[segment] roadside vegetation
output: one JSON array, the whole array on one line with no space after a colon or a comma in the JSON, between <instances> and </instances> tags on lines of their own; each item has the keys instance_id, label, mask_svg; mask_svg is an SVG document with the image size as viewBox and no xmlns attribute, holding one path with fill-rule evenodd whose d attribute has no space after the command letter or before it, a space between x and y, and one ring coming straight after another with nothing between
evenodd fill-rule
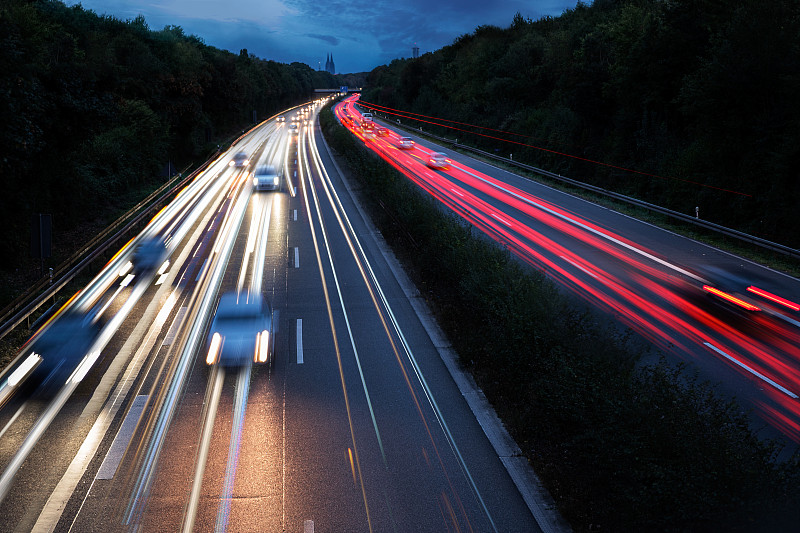
<instances>
[{"instance_id":1,"label":"roadside vegetation","mask_svg":"<svg viewBox=\"0 0 800 533\"><path fill-rule=\"evenodd\" d=\"M39 262L29 258L31 216L40 213L53 214L53 257L44 266L56 266L102 227L167 180L168 176L207 159L220 144L224 147L246 129L284 108L308 100L316 87L339 87L336 77L299 63L283 64L257 58L244 49L235 54L205 45L199 37L187 35L177 25L151 31L142 17L124 21L55 0L4 0L0 5L0 144L0 174L4 183L0 221L0 308L39 277Z\"/></svg>"},{"instance_id":2,"label":"roadside vegetation","mask_svg":"<svg viewBox=\"0 0 800 533\"><path fill-rule=\"evenodd\" d=\"M780 461L781 444L760 438L739 406L716 393L712 384L699 381L690 368L669 366L664 360L652 365L639 365L642 347L632 335L600 320L580 303L558 291L551 281L514 259L508 251L474 233L461 219L442 210L434 201L340 126L328 107L319 115L325 137L351 176L378 227L433 308L465 367L473 374L570 523L578 531L779 531L794 528L800 518L800 462L796 456Z\"/></svg>"},{"instance_id":3,"label":"roadside vegetation","mask_svg":"<svg viewBox=\"0 0 800 533\"><path fill-rule=\"evenodd\" d=\"M596 0L590 4L582 1L559 16L532 20L516 15L508 27L482 26L445 47L416 58L396 60L371 71L361 101L428 116L424 122L401 116L402 122L493 152L576 179L691 215L698 206L704 219L796 248L800 247L800 220L795 214L800 201L800 107L795 104L800 85L800 3L793 0L720 2L705 0ZM436 119L447 119L456 129L435 128Z\"/></svg>"}]
</instances>

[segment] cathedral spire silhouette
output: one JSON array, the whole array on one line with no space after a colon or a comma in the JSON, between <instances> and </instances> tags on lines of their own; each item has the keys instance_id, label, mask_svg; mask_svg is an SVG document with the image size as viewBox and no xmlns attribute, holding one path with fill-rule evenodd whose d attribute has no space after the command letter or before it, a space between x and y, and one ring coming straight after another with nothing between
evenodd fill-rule
<instances>
[{"instance_id":1,"label":"cathedral spire silhouette","mask_svg":"<svg viewBox=\"0 0 800 533\"><path fill-rule=\"evenodd\" d=\"M332 54L329 53L327 56L325 70L331 74L335 74L335 66Z\"/></svg>"}]
</instances>

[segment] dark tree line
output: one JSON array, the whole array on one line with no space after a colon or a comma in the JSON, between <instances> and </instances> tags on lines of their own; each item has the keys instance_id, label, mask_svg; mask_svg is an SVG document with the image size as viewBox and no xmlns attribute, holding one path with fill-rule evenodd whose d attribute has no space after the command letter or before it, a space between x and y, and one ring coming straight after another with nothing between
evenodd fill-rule
<instances>
[{"instance_id":1,"label":"dark tree line","mask_svg":"<svg viewBox=\"0 0 800 533\"><path fill-rule=\"evenodd\" d=\"M690 214L699 205L705 218L796 247L800 245L800 224L796 215L800 199L800 105L800 1L778 0L768 2L700 0L596 0L590 5L582 3L558 16L528 21L518 14L508 28L482 26L443 49L412 59L398 60L371 71L363 98L368 102L526 135L525 143L664 177L652 177L453 131L445 135L488 148L569 176Z\"/></svg>"},{"instance_id":2,"label":"dark tree line","mask_svg":"<svg viewBox=\"0 0 800 533\"><path fill-rule=\"evenodd\" d=\"M31 213L53 213L54 224L62 230L121 207L116 199L130 191L150 185L170 160L174 166L204 160L219 140L252 124L254 111L259 121L287 106L309 98L317 87L338 87L336 77L299 63L285 64L259 59L243 49L238 55L205 45L198 37L185 35L181 27L169 26L157 32L148 28L142 16L126 22L54 0L4 0L0 6L0 170L3 188L0 215L0 267L15 267L28 252L29 221Z\"/></svg>"}]
</instances>

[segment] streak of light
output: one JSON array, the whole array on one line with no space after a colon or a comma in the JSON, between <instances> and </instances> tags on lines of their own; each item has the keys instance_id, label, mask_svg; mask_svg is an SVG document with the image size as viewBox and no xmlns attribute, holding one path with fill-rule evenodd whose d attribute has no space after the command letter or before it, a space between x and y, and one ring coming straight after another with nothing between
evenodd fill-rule
<instances>
[{"instance_id":1,"label":"streak of light","mask_svg":"<svg viewBox=\"0 0 800 533\"><path fill-rule=\"evenodd\" d=\"M25 409L27 405L27 402L22 404L12 417L11 417L7 423L0 432L0 440L3 436L13 424L22 413Z\"/></svg>"},{"instance_id":2,"label":"streak of light","mask_svg":"<svg viewBox=\"0 0 800 533\"><path fill-rule=\"evenodd\" d=\"M200 300L196 307L199 320L192 321L186 342L176 364L173 375L162 398L153 427L153 432L146 446L142 467L132 490L123 521L125 525L137 525L144 511L165 439L167 430L177 409L177 404L185 381L202 341L202 337L206 327L206 320L209 316L235 241L231 236L237 233L246 212L249 196L244 194L241 186L244 182L240 179L238 185L232 185L228 197L234 197L235 201L229 210L218 234L214 249L218 251L216 259L209 266L210 275L204 279L198 296ZM234 192L240 193L234 196Z\"/></svg>"},{"instance_id":3,"label":"streak of light","mask_svg":"<svg viewBox=\"0 0 800 533\"><path fill-rule=\"evenodd\" d=\"M133 267L133 265L131 261L127 261L120 270L118 275L121 277L124 276L130 272L130 271Z\"/></svg>"},{"instance_id":4,"label":"streak of light","mask_svg":"<svg viewBox=\"0 0 800 533\"><path fill-rule=\"evenodd\" d=\"M736 297L730 294L708 285L703 285L702 289L721 298L737 305L749 311L760 311L760 308Z\"/></svg>"},{"instance_id":5,"label":"streak of light","mask_svg":"<svg viewBox=\"0 0 800 533\"><path fill-rule=\"evenodd\" d=\"M764 290L753 286L748 286L747 290L790 309L796 311L800 311L800 305Z\"/></svg>"},{"instance_id":6,"label":"streak of light","mask_svg":"<svg viewBox=\"0 0 800 533\"><path fill-rule=\"evenodd\" d=\"M234 409L230 441L223 486L220 496L220 501L215 528L215 533L223 533L227 527L233 495L234 484L239 457L239 453L248 397L252 366L248 364L240 368L237 380L234 402Z\"/></svg>"},{"instance_id":7,"label":"streak of light","mask_svg":"<svg viewBox=\"0 0 800 533\"><path fill-rule=\"evenodd\" d=\"M386 321L388 316L392 329L400 340L404 353L410 362L420 384L452 451L493 529L497 530L492 517L458 447L409 346L378 280L327 173L316 148L316 142L312 142L316 170L322 179L321 183L344 236L380 319L418 413L436 453L440 465L457 500L461 504L438 449L425 416L412 386L389 326ZM365 395L371 412L371 405L358 354L351 334L351 342ZM373 423L379 445L383 451L376 420L373 415ZM468 526L469 520L463 506L459 505ZM342 304L342 311L349 328L346 310L340 297ZM315 190L311 186L318 212L319 206ZM331 260L331 268L336 274Z\"/></svg>"},{"instance_id":8,"label":"streak of light","mask_svg":"<svg viewBox=\"0 0 800 533\"><path fill-rule=\"evenodd\" d=\"M223 368L219 365L215 365L209 375L209 383L204 404L203 421L203 428L199 445L198 456L196 460L191 493L185 511L181 531L188 533L193 532L201 493L202 483L208 456L210 450L214 424L218 409L225 373Z\"/></svg>"},{"instance_id":9,"label":"streak of light","mask_svg":"<svg viewBox=\"0 0 800 533\"><path fill-rule=\"evenodd\" d=\"M7 383L12 388L17 386L21 381L25 379L30 372L42 361L42 357L35 352L32 352L25 360L22 364L18 366L15 370L9 377Z\"/></svg>"},{"instance_id":10,"label":"streak of light","mask_svg":"<svg viewBox=\"0 0 800 533\"><path fill-rule=\"evenodd\" d=\"M794 399L798 399L798 395L790 391L773 380L748 366L743 363L734 357L728 354L719 348L710 343L706 342L704 344L708 347L735 364L766 382L784 393Z\"/></svg>"},{"instance_id":11,"label":"streak of light","mask_svg":"<svg viewBox=\"0 0 800 533\"><path fill-rule=\"evenodd\" d=\"M358 484L356 476L356 474L352 450L349 446L347 450L348 455L349 463L351 470L351 471L353 478L354 485Z\"/></svg>"},{"instance_id":12,"label":"streak of light","mask_svg":"<svg viewBox=\"0 0 800 533\"><path fill-rule=\"evenodd\" d=\"M495 136L489 135L475 131L470 131L440 123L412 117L394 112L395 110L390 111L380 110L387 113L449 129L502 141L507 143L534 149L565 157L620 170L644 176L667 180L676 180L706 188L713 189L747 197L751 197L753 195L734 190L718 187L700 182L672 176L663 176L613 164L590 159L541 147L531 144ZM372 107L375 104L361 103L363 105ZM482 127L474 126L482 129Z\"/></svg>"},{"instance_id":13,"label":"streak of light","mask_svg":"<svg viewBox=\"0 0 800 533\"><path fill-rule=\"evenodd\" d=\"M369 141L365 143L410 180L525 261L593 304L611 313L662 349L692 355L711 333L721 349L744 354L751 359L747 364L763 375L774 375L782 381L800 387L799 350L800 334L778 323L782 321L797 327L800 322L768 309L767 313L734 318L748 321L745 329L694 301L704 293L700 288L710 282L638 245L559 207L455 162L449 172L431 173L421 162L429 150L417 145L412 152L397 149L394 144L395 134L390 134L384 142ZM523 215L619 261L618 267L629 279L617 278L583 259L572 245L568 248L530 228L530 222L512 214L514 209ZM800 441L800 404L771 386L763 392L780 407L764 414L795 440ZM506 204L510 209L502 212L515 226L511 229L493 218L496 208L459 186L459 182ZM596 280L590 283L554 260L550 254L592 276ZM334 109L343 124L351 128L353 124L341 115L340 106ZM363 139L361 132L356 128L353 134ZM660 270L659 265L680 276Z\"/></svg>"},{"instance_id":14,"label":"streak of light","mask_svg":"<svg viewBox=\"0 0 800 533\"><path fill-rule=\"evenodd\" d=\"M318 268L323 290L332 338L345 405L357 472L369 530L373 532L372 520L360 465L349 398L342 362L342 357L335 325L331 301L320 252L320 246L315 227L313 222L310 226ZM300 165L300 180L304 204L309 220L313 220L306 183L314 195L316 211L320 213L319 206L316 200L316 194L312 186L312 179L310 174L307 179L303 179L304 165ZM318 221L324 236L324 227L321 215Z\"/></svg>"},{"instance_id":15,"label":"streak of light","mask_svg":"<svg viewBox=\"0 0 800 533\"><path fill-rule=\"evenodd\" d=\"M217 332L213 333L210 345L206 359L206 363L209 365L214 365L217 361L219 354L221 346L222 340L221 335Z\"/></svg>"},{"instance_id":16,"label":"streak of light","mask_svg":"<svg viewBox=\"0 0 800 533\"><path fill-rule=\"evenodd\" d=\"M255 362L262 363L266 362L269 356L269 346L270 334L268 330L264 330L257 335L255 358Z\"/></svg>"},{"instance_id":17,"label":"streak of light","mask_svg":"<svg viewBox=\"0 0 800 533\"><path fill-rule=\"evenodd\" d=\"M100 356L100 351L96 350L97 351L92 352L85 358L82 361L76 369L69 380L76 384L83 380L86 375L91 368Z\"/></svg>"},{"instance_id":18,"label":"streak of light","mask_svg":"<svg viewBox=\"0 0 800 533\"><path fill-rule=\"evenodd\" d=\"M12 484L15 476L32 450L48 427L52 421L58 414L76 387L74 383L68 382L59 392L39 417L21 445L8 464L0 477L0 501L4 500L7 495Z\"/></svg>"}]
</instances>

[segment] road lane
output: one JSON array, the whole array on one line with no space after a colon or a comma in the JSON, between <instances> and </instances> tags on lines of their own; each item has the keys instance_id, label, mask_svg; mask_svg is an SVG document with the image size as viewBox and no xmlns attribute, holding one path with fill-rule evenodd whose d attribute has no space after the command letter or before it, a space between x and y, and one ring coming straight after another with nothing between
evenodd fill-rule
<instances>
[{"instance_id":1,"label":"road lane","mask_svg":"<svg viewBox=\"0 0 800 533\"><path fill-rule=\"evenodd\" d=\"M30 468L17 474L8 499L0 504L9 522L24 530L167 530L268 531L291 530L376 531L390 530L537 531L535 522L443 363L436 348L399 285L369 222L363 219L326 153L317 154L318 139L302 127L298 144L281 125L267 124L242 141L258 161L284 161L285 179L279 191L253 194L245 185L248 176L221 160L178 198L196 206L171 205L152 221L147 233L167 238L171 264L148 280L146 290L109 345L115 356L101 359L46 432L45 439L67 444L57 451L38 443L30 457ZM273 353L267 363L220 371L205 365L205 337L218 292L262 292L274 309ZM0 452L6 458L41 410L0 409L5 432L0 439ZM78 300L86 309L111 302L104 313L113 316L120 304L110 297L117 275L105 272L96 278L103 288L93 300L82 294ZM129 257L133 243L108 268L116 271ZM106 459L117 466L97 475ZM128 377L112 379L111 365ZM29 490L33 479L44 480L36 491ZM104 379L103 392L91 399Z\"/></svg>"},{"instance_id":2,"label":"road lane","mask_svg":"<svg viewBox=\"0 0 800 533\"><path fill-rule=\"evenodd\" d=\"M758 417L773 427L763 434L800 441L800 405L794 397L800 389L800 330L795 310L762 297L747 287L751 283L793 301L800 300L800 281L582 200L460 154L451 155L449 168L433 170L425 165L428 155L441 147L412 135L417 143L412 150L398 150L396 133L374 138L358 127L358 112L351 107L346 111L355 122L340 114L355 133L413 181L524 260L597 307L631 327L675 360L691 361L705 377L722 383L722 390L754 408ZM763 309L757 313L740 310L702 290L705 284L728 287L736 296Z\"/></svg>"}]
</instances>

